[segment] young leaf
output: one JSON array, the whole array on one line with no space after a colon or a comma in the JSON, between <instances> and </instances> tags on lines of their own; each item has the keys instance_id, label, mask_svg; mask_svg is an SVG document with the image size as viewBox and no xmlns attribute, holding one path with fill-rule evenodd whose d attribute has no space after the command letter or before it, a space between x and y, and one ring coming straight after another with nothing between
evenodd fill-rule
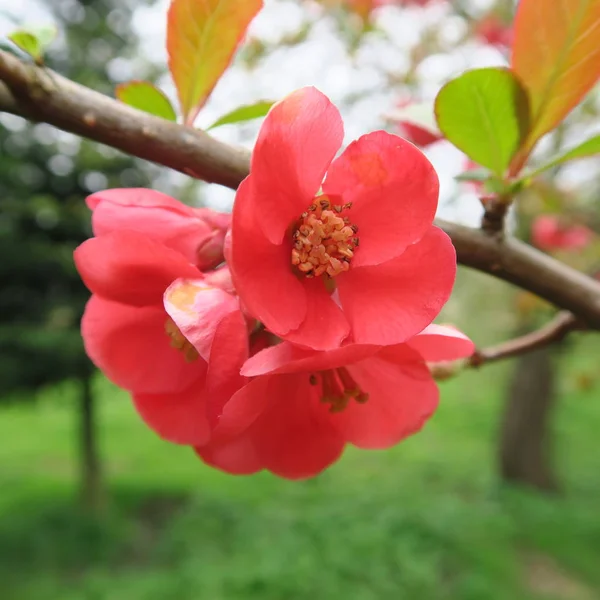
<instances>
[{"instance_id":1,"label":"young leaf","mask_svg":"<svg viewBox=\"0 0 600 600\"><path fill-rule=\"evenodd\" d=\"M167 36L167 46L169 67L177 90L185 123L191 125L219 79L228 66L251 21L262 7L262 0L172 0L168 13Z\"/></svg>"},{"instance_id":2,"label":"young leaf","mask_svg":"<svg viewBox=\"0 0 600 600\"><path fill-rule=\"evenodd\" d=\"M239 107L222 116L207 128L208 130L227 124L237 123L251 120L265 116L273 104L273 101L258 101L256 103Z\"/></svg>"},{"instance_id":3,"label":"young leaf","mask_svg":"<svg viewBox=\"0 0 600 600\"><path fill-rule=\"evenodd\" d=\"M43 63L43 54L45 50L52 42L56 37L58 32L55 26L50 25L42 27L23 29L14 32L7 37L22 50L31 56L36 63Z\"/></svg>"},{"instance_id":4,"label":"young leaf","mask_svg":"<svg viewBox=\"0 0 600 600\"><path fill-rule=\"evenodd\" d=\"M528 130L528 102L526 93L518 80L508 69L498 68L485 68L468 71L448 83L440 90L435 103L435 111L438 125L445 137L477 163L488 168L501 177L519 147Z\"/></svg>"},{"instance_id":5,"label":"young leaf","mask_svg":"<svg viewBox=\"0 0 600 600\"><path fill-rule=\"evenodd\" d=\"M27 31L21 30L14 32L7 37L22 50L31 56L36 62L41 60L42 56L42 48L39 41L35 35Z\"/></svg>"},{"instance_id":6,"label":"young leaf","mask_svg":"<svg viewBox=\"0 0 600 600\"><path fill-rule=\"evenodd\" d=\"M149 82L143 81L131 81L117 86L115 90L115 95L121 102L138 109L170 121L176 121L176 114L169 100L162 91Z\"/></svg>"},{"instance_id":7,"label":"young leaf","mask_svg":"<svg viewBox=\"0 0 600 600\"><path fill-rule=\"evenodd\" d=\"M565 153L557 157L548 163L538 168L532 173L529 176L531 177L558 165L569 161L592 156L600 153L600 135L596 135L577 146L571 149Z\"/></svg>"},{"instance_id":8,"label":"young leaf","mask_svg":"<svg viewBox=\"0 0 600 600\"><path fill-rule=\"evenodd\" d=\"M573 109L600 78L600 2L596 0L563 0L545 3L541 0L520 0L515 22L515 35L512 58L512 67L523 83L530 97L531 127L523 152L528 153L542 135L554 128Z\"/></svg>"}]
</instances>

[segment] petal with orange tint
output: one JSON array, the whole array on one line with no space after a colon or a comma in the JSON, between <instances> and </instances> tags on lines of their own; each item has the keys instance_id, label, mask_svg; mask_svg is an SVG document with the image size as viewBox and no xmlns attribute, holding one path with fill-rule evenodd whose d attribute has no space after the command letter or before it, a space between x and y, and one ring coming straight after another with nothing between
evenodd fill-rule
<instances>
[{"instance_id":1,"label":"petal with orange tint","mask_svg":"<svg viewBox=\"0 0 600 600\"><path fill-rule=\"evenodd\" d=\"M208 362L210 358L211 347L217 326L224 316L235 311L239 311L239 303L237 298L219 288L209 286L203 279L177 279L167 289L164 294L164 308L184 336L195 348L203 359Z\"/></svg>"},{"instance_id":2,"label":"petal with orange tint","mask_svg":"<svg viewBox=\"0 0 600 600\"><path fill-rule=\"evenodd\" d=\"M419 430L436 409L439 397L439 391L427 368L417 353L404 345L394 347L385 357L385 351L374 357L363 360L348 367L348 371L364 392L368 394L368 399L363 405L352 400L342 412L331 414L331 421L339 429L345 440L361 448L377 449L390 447Z\"/></svg>"},{"instance_id":3,"label":"petal with orange tint","mask_svg":"<svg viewBox=\"0 0 600 600\"><path fill-rule=\"evenodd\" d=\"M377 131L363 136L351 144L332 164L323 186L324 194L341 197L340 203L352 202L352 208L346 213L351 222L357 226L360 243L352 260L353 267L379 264L400 255L406 247L420 239L432 225L438 202L439 182L433 166L420 150L402 138L383 131Z\"/></svg>"},{"instance_id":4,"label":"petal with orange tint","mask_svg":"<svg viewBox=\"0 0 600 600\"><path fill-rule=\"evenodd\" d=\"M450 296L454 282L456 270L456 257L454 248L448 236L438 228L432 226L426 235L417 243L410 246L398 257L377 266L353 268L338 278L338 290L343 309L351 325L354 339L357 343L386 345L402 343L422 330L433 321Z\"/></svg>"},{"instance_id":5,"label":"petal with orange tint","mask_svg":"<svg viewBox=\"0 0 600 600\"><path fill-rule=\"evenodd\" d=\"M263 234L255 219L253 208L256 204L251 187L250 178L246 178L239 187L233 209L231 244L228 250L230 268L235 286L247 312L260 321L270 330L278 335L286 335L290 330L298 328L306 315L307 308L306 293L301 283L292 271L291 258L291 240L280 245L272 244Z\"/></svg>"},{"instance_id":6,"label":"petal with orange tint","mask_svg":"<svg viewBox=\"0 0 600 600\"><path fill-rule=\"evenodd\" d=\"M162 296L167 287L178 277L198 277L199 271L179 253L166 247L142 234L131 231L116 231L105 235L87 240L74 251L74 258L77 269L84 283L91 292L111 301L138 306L153 305L162 307Z\"/></svg>"},{"instance_id":7,"label":"petal with orange tint","mask_svg":"<svg viewBox=\"0 0 600 600\"><path fill-rule=\"evenodd\" d=\"M182 392L166 394L151 394L133 393L133 400L137 411L148 426L152 429L162 438L173 443L188 445L201 445L207 443L210 437L210 430L206 414L206 392L203 379L199 379L191 386Z\"/></svg>"},{"instance_id":8,"label":"petal with orange tint","mask_svg":"<svg viewBox=\"0 0 600 600\"><path fill-rule=\"evenodd\" d=\"M418 334L405 343L418 352L425 361L432 362L455 360L461 358L465 358L472 355L475 349L473 342L465 335L461 332L453 327L431 324Z\"/></svg>"},{"instance_id":9,"label":"petal with orange tint","mask_svg":"<svg viewBox=\"0 0 600 600\"><path fill-rule=\"evenodd\" d=\"M97 367L101 369L106 376L117 385L131 391L143 393L174 393L184 391L196 380L203 379L206 371L206 363L200 358L191 362L186 362L184 354L170 346L170 339L165 330L165 323L168 317L161 307L135 307L108 301L93 295L87 304L82 320L82 335L87 354Z\"/></svg>"},{"instance_id":10,"label":"petal with orange tint","mask_svg":"<svg viewBox=\"0 0 600 600\"><path fill-rule=\"evenodd\" d=\"M252 155L250 176L257 199L255 209L259 225L268 239L273 243L280 244L287 229L308 207L321 185L326 171L343 141L343 124L338 110L325 95L311 86L295 91L273 106L264 120ZM238 194L235 202L246 202L247 198Z\"/></svg>"}]
</instances>

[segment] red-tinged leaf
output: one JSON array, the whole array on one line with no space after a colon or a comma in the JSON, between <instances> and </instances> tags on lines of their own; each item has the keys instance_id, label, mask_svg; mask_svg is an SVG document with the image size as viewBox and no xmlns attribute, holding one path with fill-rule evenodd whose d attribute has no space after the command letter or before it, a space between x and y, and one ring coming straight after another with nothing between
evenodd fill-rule
<instances>
[{"instance_id":1,"label":"red-tinged leaf","mask_svg":"<svg viewBox=\"0 0 600 600\"><path fill-rule=\"evenodd\" d=\"M122 102L128 105L156 116L172 121L176 121L176 115L170 101L162 91L149 82L143 81L131 81L117 86L115 90L116 97Z\"/></svg>"},{"instance_id":2,"label":"red-tinged leaf","mask_svg":"<svg viewBox=\"0 0 600 600\"><path fill-rule=\"evenodd\" d=\"M515 23L515 36L512 59L512 67L522 81L530 96L531 118L531 128L520 157L522 163L539 138L560 123L594 85L600 77L600 0L520 0Z\"/></svg>"},{"instance_id":3,"label":"red-tinged leaf","mask_svg":"<svg viewBox=\"0 0 600 600\"><path fill-rule=\"evenodd\" d=\"M262 0L172 0L168 13L167 48L169 59L169 66L178 94L185 123L192 124L200 109L204 104L221 76L228 66L251 21L262 7Z\"/></svg>"}]
</instances>

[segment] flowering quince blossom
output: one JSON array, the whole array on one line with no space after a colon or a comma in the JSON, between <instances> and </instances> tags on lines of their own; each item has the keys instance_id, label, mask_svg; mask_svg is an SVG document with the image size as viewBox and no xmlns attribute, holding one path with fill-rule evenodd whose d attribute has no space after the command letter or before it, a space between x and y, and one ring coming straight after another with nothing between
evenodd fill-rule
<instances>
[{"instance_id":1,"label":"flowering quince blossom","mask_svg":"<svg viewBox=\"0 0 600 600\"><path fill-rule=\"evenodd\" d=\"M594 232L584 225L563 225L558 217L551 215L541 215L534 220L532 227L532 242L539 248L546 251L561 250L579 250L584 248L590 244L594 237Z\"/></svg>"},{"instance_id":2,"label":"flowering quince blossom","mask_svg":"<svg viewBox=\"0 0 600 600\"><path fill-rule=\"evenodd\" d=\"M453 328L430 324L424 331L402 344L387 346L350 343L334 350L322 351L309 350L284 342L258 352L245 363L241 373L252 379L218 409L220 415L210 443L195 450L206 463L233 474L247 474L266 469L282 477L297 479L314 476L337 460L347 443L366 449L386 449L419 430L436 409L439 393L426 363L453 360L471 355L475 347L469 339Z\"/></svg>"},{"instance_id":3,"label":"flowering quince blossom","mask_svg":"<svg viewBox=\"0 0 600 600\"><path fill-rule=\"evenodd\" d=\"M94 235L99 236L113 231L125 229L145 234L169 247L178 251L201 270L213 268L223 262L223 241L230 224L231 218L230 214L218 213L206 208L192 208L160 192L141 188L125 188L105 190L93 194L86 199L87 206L93 211L92 224Z\"/></svg>"},{"instance_id":4,"label":"flowering quince blossom","mask_svg":"<svg viewBox=\"0 0 600 600\"><path fill-rule=\"evenodd\" d=\"M511 27L507 25L496 15L492 13L479 20L475 25L474 31L476 36L488 44L502 48L511 48L513 40L513 31Z\"/></svg>"},{"instance_id":5,"label":"flowering quince blossom","mask_svg":"<svg viewBox=\"0 0 600 600\"><path fill-rule=\"evenodd\" d=\"M247 325L240 311L238 300L228 289L231 285L227 267L205 273L199 271L198 265L214 264L219 254L215 238L224 238L227 220L218 215L192 209L167 196L148 190L128 190L103 191L90 197L88 203L93 210L93 228L96 235L79 246L74 255L77 268L84 282L93 294L87 305L82 321L82 334L88 355L111 381L131 392L137 410L148 425L164 438L176 443L199 444L208 442L210 432L206 415L206 396L218 395L224 386L223 376L229 372L236 378L247 353Z\"/></svg>"},{"instance_id":6,"label":"flowering quince blossom","mask_svg":"<svg viewBox=\"0 0 600 600\"><path fill-rule=\"evenodd\" d=\"M273 106L263 123L252 155L250 174L238 188L232 216L231 243L226 255L235 286L245 309L275 335L306 348L326 350L338 347L345 339L360 344L386 345L403 343L431 323L451 294L456 269L455 251L447 235L432 224L438 201L438 180L432 165L416 147L399 137L382 131L371 132L354 142L334 161L343 139L343 124L337 108L315 88L302 88Z\"/></svg>"},{"instance_id":7,"label":"flowering quince blossom","mask_svg":"<svg viewBox=\"0 0 600 600\"><path fill-rule=\"evenodd\" d=\"M420 123L415 119L411 119L408 113L402 115L403 109L421 110L422 104L415 102L410 98L404 98L397 102L397 108L401 110L400 118L396 117L393 119L396 121L400 135L409 141L421 148L425 148L439 141L444 140L444 136L438 131L433 122L428 127L424 123Z\"/></svg>"}]
</instances>

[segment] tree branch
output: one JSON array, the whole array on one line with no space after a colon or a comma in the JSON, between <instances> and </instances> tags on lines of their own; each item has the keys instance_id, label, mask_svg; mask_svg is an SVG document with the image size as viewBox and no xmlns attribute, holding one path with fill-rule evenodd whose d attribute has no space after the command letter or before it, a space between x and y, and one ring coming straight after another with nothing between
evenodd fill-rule
<instances>
[{"instance_id":1,"label":"tree branch","mask_svg":"<svg viewBox=\"0 0 600 600\"><path fill-rule=\"evenodd\" d=\"M455 376L467 367L477 368L485 364L522 355L562 340L571 332L575 330L585 329L584 324L568 311L561 311L549 322L538 330L488 348L477 350L469 358L456 360L428 363L428 367L435 380L445 380Z\"/></svg>"},{"instance_id":2,"label":"tree branch","mask_svg":"<svg viewBox=\"0 0 600 600\"><path fill-rule=\"evenodd\" d=\"M204 132L189 128L149 115L71 81L45 68L26 63L4 51L0 51L0 109L33 121L45 122L80 136L106 144L134 156L145 159L201 179L235 189L249 172L249 153L245 150L231 147L212 138ZM496 276L533 293L576 315L593 328L600 329L600 283L517 240L497 238L480 231L436 219L436 224L449 234L456 248L459 263Z\"/></svg>"},{"instance_id":3,"label":"tree branch","mask_svg":"<svg viewBox=\"0 0 600 600\"><path fill-rule=\"evenodd\" d=\"M468 366L478 367L484 364L520 355L562 340L572 331L583 328L582 323L572 314L566 311L561 311L554 318L540 329L489 348L478 350L468 359Z\"/></svg>"},{"instance_id":4,"label":"tree branch","mask_svg":"<svg viewBox=\"0 0 600 600\"><path fill-rule=\"evenodd\" d=\"M25 63L5 51L0 51L0 81L4 82L8 93L0 92L0 108L33 121L45 122L72 133L111 146L131 155L163 165L209 182L221 184L235 189L249 171L249 154L246 150L234 148L216 140L201 131L187 128L140 111L71 81L48 69Z\"/></svg>"}]
</instances>

